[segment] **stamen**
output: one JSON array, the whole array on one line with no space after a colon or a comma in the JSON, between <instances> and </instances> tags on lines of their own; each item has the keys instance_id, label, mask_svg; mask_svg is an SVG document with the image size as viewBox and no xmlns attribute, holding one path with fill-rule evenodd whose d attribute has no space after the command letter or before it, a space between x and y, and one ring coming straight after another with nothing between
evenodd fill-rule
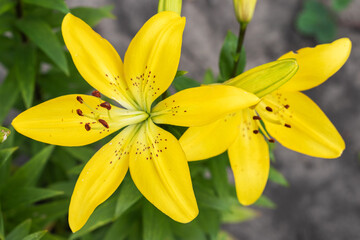
<instances>
[{"instance_id":1,"label":"stamen","mask_svg":"<svg viewBox=\"0 0 360 240\"><path fill-rule=\"evenodd\" d=\"M290 128L291 128L291 125L287 124L284 124L285 127Z\"/></svg>"},{"instance_id":2,"label":"stamen","mask_svg":"<svg viewBox=\"0 0 360 240\"><path fill-rule=\"evenodd\" d=\"M85 125L85 129L88 131L90 131L91 130L90 123L86 123Z\"/></svg>"},{"instance_id":3,"label":"stamen","mask_svg":"<svg viewBox=\"0 0 360 240\"><path fill-rule=\"evenodd\" d=\"M92 96L96 97L101 98L101 95L99 91L95 90L92 92Z\"/></svg>"},{"instance_id":4,"label":"stamen","mask_svg":"<svg viewBox=\"0 0 360 240\"><path fill-rule=\"evenodd\" d=\"M111 106L108 102L104 102L100 104L100 106L107 109L108 110L112 109L111 108Z\"/></svg>"},{"instance_id":5,"label":"stamen","mask_svg":"<svg viewBox=\"0 0 360 240\"><path fill-rule=\"evenodd\" d=\"M78 109L76 111L79 116L84 116L82 110Z\"/></svg>"},{"instance_id":6,"label":"stamen","mask_svg":"<svg viewBox=\"0 0 360 240\"><path fill-rule=\"evenodd\" d=\"M102 119L97 120L106 128L110 128L109 127L108 123L104 120Z\"/></svg>"},{"instance_id":7,"label":"stamen","mask_svg":"<svg viewBox=\"0 0 360 240\"><path fill-rule=\"evenodd\" d=\"M274 111L273 110L271 107L267 106L266 105L266 110L270 112Z\"/></svg>"},{"instance_id":8,"label":"stamen","mask_svg":"<svg viewBox=\"0 0 360 240\"><path fill-rule=\"evenodd\" d=\"M78 96L76 97L77 101L80 101L78 102L83 103L83 101L82 97Z\"/></svg>"},{"instance_id":9,"label":"stamen","mask_svg":"<svg viewBox=\"0 0 360 240\"><path fill-rule=\"evenodd\" d=\"M253 120L260 120L262 119L258 116L253 116Z\"/></svg>"}]
</instances>

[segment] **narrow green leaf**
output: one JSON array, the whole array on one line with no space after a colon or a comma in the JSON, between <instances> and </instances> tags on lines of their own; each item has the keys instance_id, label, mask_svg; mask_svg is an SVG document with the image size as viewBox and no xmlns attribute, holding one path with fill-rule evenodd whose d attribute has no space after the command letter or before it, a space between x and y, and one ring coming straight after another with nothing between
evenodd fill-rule
<instances>
[{"instance_id":1,"label":"narrow green leaf","mask_svg":"<svg viewBox=\"0 0 360 240\"><path fill-rule=\"evenodd\" d=\"M289 187L289 183L288 182L282 173L277 170L273 167L271 165L269 173L269 180L274 182L280 185L287 187Z\"/></svg>"},{"instance_id":2,"label":"narrow green leaf","mask_svg":"<svg viewBox=\"0 0 360 240\"><path fill-rule=\"evenodd\" d=\"M108 231L105 236L104 240L122 240L126 238L129 234L131 230L131 224L133 223L133 219L130 218L132 217L127 215L123 215L120 217L113 223Z\"/></svg>"},{"instance_id":3,"label":"narrow green leaf","mask_svg":"<svg viewBox=\"0 0 360 240\"><path fill-rule=\"evenodd\" d=\"M194 182L195 195L199 206L205 207L221 211L226 210L229 208L228 202L226 199L222 199L216 196L216 195L213 189L206 185L201 183L198 181L199 182Z\"/></svg>"},{"instance_id":4,"label":"narrow green leaf","mask_svg":"<svg viewBox=\"0 0 360 240\"><path fill-rule=\"evenodd\" d=\"M337 11L341 11L347 8L352 1L353 0L332 0L332 7Z\"/></svg>"},{"instance_id":5,"label":"narrow green leaf","mask_svg":"<svg viewBox=\"0 0 360 240\"><path fill-rule=\"evenodd\" d=\"M199 87L201 84L195 80L184 76L179 76L181 77L176 77L173 82L173 85L176 90L176 91L180 91L188 88Z\"/></svg>"},{"instance_id":6,"label":"narrow green leaf","mask_svg":"<svg viewBox=\"0 0 360 240\"><path fill-rule=\"evenodd\" d=\"M23 240L39 240L43 238L43 236L48 232L46 230L42 231L36 232L25 237Z\"/></svg>"},{"instance_id":7,"label":"narrow green leaf","mask_svg":"<svg viewBox=\"0 0 360 240\"><path fill-rule=\"evenodd\" d=\"M0 14L0 34L2 34L8 31L11 31L12 29L12 25L15 20L15 16L14 15L10 13L5 13L7 14Z\"/></svg>"},{"instance_id":8,"label":"narrow green leaf","mask_svg":"<svg viewBox=\"0 0 360 240\"><path fill-rule=\"evenodd\" d=\"M1 205L0 208L0 240L5 240L5 235L4 224L4 220Z\"/></svg>"},{"instance_id":9,"label":"narrow green leaf","mask_svg":"<svg viewBox=\"0 0 360 240\"><path fill-rule=\"evenodd\" d=\"M203 80L203 84L211 84L216 82L214 75L211 69L207 69L204 76Z\"/></svg>"},{"instance_id":10,"label":"narrow green leaf","mask_svg":"<svg viewBox=\"0 0 360 240\"><path fill-rule=\"evenodd\" d=\"M9 210L10 209L16 208L22 205L29 205L36 202L47 199L64 194L62 192L51 190L44 188L23 187L19 187L17 188L13 188L12 191L4 191L4 193L1 199L3 204L3 209Z\"/></svg>"},{"instance_id":11,"label":"narrow green leaf","mask_svg":"<svg viewBox=\"0 0 360 240\"><path fill-rule=\"evenodd\" d=\"M193 221L187 224L184 224L173 221L172 223L171 221L171 228L173 233L179 238L177 239L196 240L206 240L208 239L204 232L199 225L197 221Z\"/></svg>"},{"instance_id":12,"label":"narrow green leaf","mask_svg":"<svg viewBox=\"0 0 360 240\"><path fill-rule=\"evenodd\" d=\"M47 146L45 148L32 158L17 171L15 173L10 179L8 185L7 183L6 189L10 190L10 191L19 186L26 187L35 185L36 182L40 176L41 173L54 148L54 146Z\"/></svg>"},{"instance_id":13,"label":"narrow green leaf","mask_svg":"<svg viewBox=\"0 0 360 240\"><path fill-rule=\"evenodd\" d=\"M12 0L1 0L0 3L0 15L10 10L15 6L16 2Z\"/></svg>"},{"instance_id":14,"label":"narrow green leaf","mask_svg":"<svg viewBox=\"0 0 360 240\"><path fill-rule=\"evenodd\" d=\"M256 211L250 208L244 207L239 204L234 204L230 209L229 211L226 211L222 213L222 222L225 223L237 223L247 221L253 219L259 215Z\"/></svg>"},{"instance_id":15,"label":"narrow green leaf","mask_svg":"<svg viewBox=\"0 0 360 240\"><path fill-rule=\"evenodd\" d=\"M12 154L19 148L17 147L12 147L14 148L10 148L2 149L0 151L0 169L2 168L5 163L6 165L6 163L9 159Z\"/></svg>"},{"instance_id":16,"label":"narrow green leaf","mask_svg":"<svg viewBox=\"0 0 360 240\"><path fill-rule=\"evenodd\" d=\"M175 76L175 78L178 77L185 75L189 72L181 70L178 70Z\"/></svg>"},{"instance_id":17,"label":"narrow green leaf","mask_svg":"<svg viewBox=\"0 0 360 240\"><path fill-rule=\"evenodd\" d=\"M267 197L263 195L253 204L256 206L272 209L275 209L276 208L276 204L270 199Z\"/></svg>"},{"instance_id":18,"label":"narrow green leaf","mask_svg":"<svg viewBox=\"0 0 360 240\"><path fill-rule=\"evenodd\" d=\"M29 220L26 220L17 226L6 236L6 240L22 240L29 234L31 225L31 219L27 219Z\"/></svg>"},{"instance_id":19,"label":"narrow green leaf","mask_svg":"<svg viewBox=\"0 0 360 240\"><path fill-rule=\"evenodd\" d=\"M229 186L227 170L228 165L227 164L227 153L222 153L224 154L219 155L208 160L211 176L215 189L217 193L220 198L223 198L229 195L229 190L228 192Z\"/></svg>"},{"instance_id":20,"label":"narrow green leaf","mask_svg":"<svg viewBox=\"0 0 360 240\"><path fill-rule=\"evenodd\" d=\"M234 68L235 60L239 58L239 63L237 67L236 75L237 75L243 72L246 64L246 54L243 48L240 54L241 55L236 55L236 51L238 39L236 35L229 31L226 36L220 53L219 64L220 73L222 80L222 82L227 80L231 78L233 73Z\"/></svg>"},{"instance_id":21,"label":"narrow green leaf","mask_svg":"<svg viewBox=\"0 0 360 240\"><path fill-rule=\"evenodd\" d=\"M0 111L0 124L2 124L5 118L10 110L16 102L20 93L18 87L17 82L15 78L15 72L14 70L10 70L10 72L3 83L0 86L0 100L1 104Z\"/></svg>"},{"instance_id":22,"label":"narrow green leaf","mask_svg":"<svg viewBox=\"0 0 360 240\"><path fill-rule=\"evenodd\" d=\"M108 18L115 19L115 17L112 13L114 6L110 5L109 5L98 8L83 7L79 7L71 9L71 13L80 18L84 21L91 26L95 26L96 25L104 18Z\"/></svg>"},{"instance_id":23,"label":"narrow green leaf","mask_svg":"<svg viewBox=\"0 0 360 240\"><path fill-rule=\"evenodd\" d=\"M17 54L16 61L16 67L15 69L17 82L26 108L30 108L32 104L35 88L36 63L36 48L29 44L22 44L18 46L16 56Z\"/></svg>"},{"instance_id":24,"label":"narrow green leaf","mask_svg":"<svg viewBox=\"0 0 360 240\"><path fill-rule=\"evenodd\" d=\"M22 0L23 3L25 3L39 6L50 9L57 10L66 14L67 12L68 14L69 10L64 0Z\"/></svg>"},{"instance_id":25,"label":"narrow green leaf","mask_svg":"<svg viewBox=\"0 0 360 240\"><path fill-rule=\"evenodd\" d=\"M82 147L64 147L63 149L72 156L77 159L85 163L88 162L95 153L95 150L90 147L86 146Z\"/></svg>"},{"instance_id":26,"label":"narrow green leaf","mask_svg":"<svg viewBox=\"0 0 360 240\"><path fill-rule=\"evenodd\" d=\"M206 233L209 237L208 239L212 240L216 239L217 236L220 229L221 219L220 212L216 210L212 209L203 208L199 210L200 214L199 215L195 220L199 225L202 231Z\"/></svg>"},{"instance_id":27,"label":"narrow green leaf","mask_svg":"<svg viewBox=\"0 0 360 240\"><path fill-rule=\"evenodd\" d=\"M157 209L150 203L146 202L143 206L143 240L150 240L167 239L167 235L169 234L169 224L168 217L161 212Z\"/></svg>"},{"instance_id":28,"label":"narrow green leaf","mask_svg":"<svg viewBox=\"0 0 360 240\"><path fill-rule=\"evenodd\" d=\"M49 25L49 24L43 21L29 18L27 19L21 19L16 22L16 26L36 45L67 75L69 74L69 70L67 65L67 61L65 56L65 52L59 40Z\"/></svg>"},{"instance_id":29,"label":"narrow green leaf","mask_svg":"<svg viewBox=\"0 0 360 240\"><path fill-rule=\"evenodd\" d=\"M125 213L126 209L127 210L137 202L142 196L133 182L129 177L122 182L120 187L119 196L117 200L115 211L115 218L119 217L120 216Z\"/></svg>"}]
</instances>

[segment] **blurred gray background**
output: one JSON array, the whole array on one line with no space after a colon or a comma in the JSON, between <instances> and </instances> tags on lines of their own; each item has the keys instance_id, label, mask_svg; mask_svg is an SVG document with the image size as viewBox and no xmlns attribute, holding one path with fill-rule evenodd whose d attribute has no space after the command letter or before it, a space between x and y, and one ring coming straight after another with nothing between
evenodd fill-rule
<instances>
[{"instance_id":1,"label":"blurred gray background","mask_svg":"<svg viewBox=\"0 0 360 240\"><path fill-rule=\"evenodd\" d=\"M350 58L344 67L328 81L315 89L306 92L323 110L332 121L344 138L347 146L341 158L330 160L312 158L291 151L279 146L276 151L277 162L274 166L281 171L289 181L290 187L286 188L270 183L264 192L279 206L274 210L259 209L261 216L254 220L240 224L223 226L237 239L256 240L356 240L360 238L360 163L358 154L360 150L360 38L360 0L353 0L349 8L340 14L338 37L349 37L353 43L353 49ZM190 76L201 80L206 69L211 68L217 73L218 56L224 37L229 29L237 34L238 26L233 13L232 0L183 0L183 14L188 19L184 36L180 69L188 71ZM286 52L308 46L317 45L313 39L301 36L295 29L295 19L304 1L298 0L258 0L253 21L249 25L245 41L247 52L247 69L276 59ZM68 6L101 6L112 3L115 7L114 14L118 16L116 20L106 19L96 29L115 46L122 58L131 39L146 20L157 12L157 0L67 0Z\"/></svg>"}]
</instances>

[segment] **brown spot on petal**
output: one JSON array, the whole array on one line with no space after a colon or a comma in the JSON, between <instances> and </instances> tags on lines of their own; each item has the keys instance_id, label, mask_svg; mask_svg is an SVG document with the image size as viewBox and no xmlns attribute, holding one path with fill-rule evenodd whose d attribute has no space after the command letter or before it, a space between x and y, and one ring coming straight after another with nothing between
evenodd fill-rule
<instances>
[{"instance_id":1,"label":"brown spot on petal","mask_svg":"<svg viewBox=\"0 0 360 240\"><path fill-rule=\"evenodd\" d=\"M92 96L96 97L101 98L101 95L99 91L95 90L92 92Z\"/></svg>"},{"instance_id":2,"label":"brown spot on petal","mask_svg":"<svg viewBox=\"0 0 360 240\"><path fill-rule=\"evenodd\" d=\"M112 109L111 108L111 106L108 102L104 102L100 104L100 106L107 109L108 110Z\"/></svg>"},{"instance_id":3,"label":"brown spot on petal","mask_svg":"<svg viewBox=\"0 0 360 240\"><path fill-rule=\"evenodd\" d=\"M110 128L109 127L108 123L104 120L102 119L97 120L106 128Z\"/></svg>"},{"instance_id":4,"label":"brown spot on petal","mask_svg":"<svg viewBox=\"0 0 360 240\"><path fill-rule=\"evenodd\" d=\"M85 125L85 129L88 131L90 131L91 130L90 123L86 123Z\"/></svg>"}]
</instances>

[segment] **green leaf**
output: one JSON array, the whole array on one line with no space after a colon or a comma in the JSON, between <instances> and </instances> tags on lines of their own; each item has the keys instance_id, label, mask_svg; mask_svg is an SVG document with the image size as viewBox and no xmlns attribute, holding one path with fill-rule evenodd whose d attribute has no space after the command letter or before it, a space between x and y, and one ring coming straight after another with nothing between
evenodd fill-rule
<instances>
[{"instance_id":1,"label":"green leaf","mask_svg":"<svg viewBox=\"0 0 360 240\"><path fill-rule=\"evenodd\" d=\"M104 240L122 240L126 238L131 230L131 225L133 222L130 216L125 215L119 218L113 223L105 236Z\"/></svg>"},{"instance_id":2,"label":"green leaf","mask_svg":"<svg viewBox=\"0 0 360 240\"><path fill-rule=\"evenodd\" d=\"M19 187L17 188L12 189L12 191L4 191L4 193L1 199L3 204L3 208L7 210L11 209L16 208L22 205L29 205L36 202L47 199L64 194L62 192L51 190L44 188L23 187Z\"/></svg>"},{"instance_id":3,"label":"green leaf","mask_svg":"<svg viewBox=\"0 0 360 240\"><path fill-rule=\"evenodd\" d=\"M71 13L76 16L80 18L84 21L89 25L93 27L94 26L98 24L103 18L108 18L115 19L115 17L112 13L114 6L110 5L109 5L98 8L83 7L79 7L71 9Z\"/></svg>"},{"instance_id":4,"label":"green leaf","mask_svg":"<svg viewBox=\"0 0 360 240\"><path fill-rule=\"evenodd\" d=\"M143 205L143 240L150 240L167 239L167 235L169 235L169 224L168 217L161 212L157 209L150 203L147 202L147 203Z\"/></svg>"},{"instance_id":5,"label":"green leaf","mask_svg":"<svg viewBox=\"0 0 360 240\"><path fill-rule=\"evenodd\" d=\"M17 21L16 26L36 45L67 75L70 73L68 68L64 50L59 40L51 28L48 23L38 19L24 18Z\"/></svg>"},{"instance_id":6,"label":"green leaf","mask_svg":"<svg viewBox=\"0 0 360 240\"><path fill-rule=\"evenodd\" d=\"M231 78L234 70L235 60L240 57L236 72L236 76L237 75L243 72L246 64L246 54L244 49L243 48L239 56L236 53L236 51L238 40L237 36L233 34L233 33L229 31L226 36L220 53L219 64L220 73L222 80L222 82L227 80Z\"/></svg>"},{"instance_id":7,"label":"green leaf","mask_svg":"<svg viewBox=\"0 0 360 240\"><path fill-rule=\"evenodd\" d=\"M227 210L229 207L227 199L222 199L216 196L216 195L213 189L199 181L195 182L194 183L195 195L199 206L205 207L217 210L224 211L222 210Z\"/></svg>"},{"instance_id":8,"label":"green leaf","mask_svg":"<svg viewBox=\"0 0 360 240\"><path fill-rule=\"evenodd\" d=\"M214 75L211 69L207 69L204 76L203 80L203 84L211 84L216 82Z\"/></svg>"},{"instance_id":9,"label":"green leaf","mask_svg":"<svg viewBox=\"0 0 360 240\"><path fill-rule=\"evenodd\" d=\"M114 219L114 213L117 199L113 196L98 207L96 208L94 212L90 217L86 224L79 231L75 233L70 236L70 239L76 239L109 223L113 221Z\"/></svg>"},{"instance_id":10,"label":"green leaf","mask_svg":"<svg viewBox=\"0 0 360 240\"><path fill-rule=\"evenodd\" d=\"M285 187L289 187L289 183L288 182L281 172L280 172L273 167L271 165L269 173L269 180L270 180L276 183Z\"/></svg>"},{"instance_id":11,"label":"green leaf","mask_svg":"<svg viewBox=\"0 0 360 240\"><path fill-rule=\"evenodd\" d=\"M55 10L57 10L66 14L67 12L68 14L69 10L64 0L22 0L23 3L31 4Z\"/></svg>"},{"instance_id":12,"label":"green leaf","mask_svg":"<svg viewBox=\"0 0 360 240\"><path fill-rule=\"evenodd\" d=\"M138 190L134 183L133 182L130 178L125 178L120 187L119 196L116 203L115 214L115 219L123 214L131 207L137 202L138 202L142 195Z\"/></svg>"},{"instance_id":13,"label":"green leaf","mask_svg":"<svg viewBox=\"0 0 360 240\"><path fill-rule=\"evenodd\" d=\"M181 77L176 77L173 82L173 85L176 90L176 91L180 91L185 89L195 87L199 87L201 84L195 80L184 76L179 76Z\"/></svg>"},{"instance_id":14,"label":"green leaf","mask_svg":"<svg viewBox=\"0 0 360 240\"><path fill-rule=\"evenodd\" d=\"M0 0L0 15L1 15L6 12L13 8L15 6L16 2L12 0Z\"/></svg>"},{"instance_id":15,"label":"green leaf","mask_svg":"<svg viewBox=\"0 0 360 240\"><path fill-rule=\"evenodd\" d=\"M0 206L0 240L5 240L5 236L4 225L4 220L2 210Z\"/></svg>"},{"instance_id":16,"label":"green leaf","mask_svg":"<svg viewBox=\"0 0 360 240\"><path fill-rule=\"evenodd\" d=\"M22 240L29 234L31 225L31 219L27 219L29 220L26 220L13 229L6 237L6 240Z\"/></svg>"},{"instance_id":17,"label":"green leaf","mask_svg":"<svg viewBox=\"0 0 360 240\"><path fill-rule=\"evenodd\" d=\"M217 236L219 231L221 222L220 223L221 217L219 211L211 209L203 208L198 211L200 212L199 216L194 220L198 222L198 223L203 232L204 232L208 235L210 240L216 239Z\"/></svg>"},{"instance_id":18,"label":"green leaf","mask_svg":"<svg viewBox=\"0 0 360 240\"><path fill-rule=\"evenodd\" d=\"M41 151L32 158L20 168L15 173L10 179L6 187L7 190L10 191L19 187L19 186L26 187L30 186L34 186L39 177L42 172L42 171L54 148L54 146L47 146Z\"/></svg>"},{"instance_id":19,"label":"green leaf","mask_svg":"<svg viewBox=\"0 0 360 240\"><path fill-rule=\"evenodd\" d=\"M182 76L188 73L187 71L179 70L178 70L175 76L175 78L178 77Z\"/></svg>"},{"instance_id":20,"label":"green leaf","mask_svg":"<svg viewBox=\"0 0 360 240\"><path fill-rule=\"evenodd\" d=\"M15 72L14 70L10 70L10 72L3 83L0 86L0 100L1 104L0 111L0 125L4 120L8 113L15 103L18 98L19 94L19 91L17 83L15 77Z\"/></svg>"},{"instance_id":21,"label":"green leaf","mask_svg":"<svg viewBox=\"0 0 360 240\"><path fill-rule=\"evenodd\" d=\"M43 236L48 232L46 230L42 231L36 232L25 237L23 240L39 240L43 238Z\"/></svg>"},{"instance_id":22,"label":"green leaf","mask_svg":"<svg viewBox=\"0 0 360 240\"><path fill-rule=\"evenodd\" d=\"M223 198L229 195L229 190L228 192L229 186L227 170L228 164L227 153L222 153L224 154L219 155L208 160L210 172L211 174L211 178L213 182L215 189L217 193L220 198Z\"/></svg>"},{"instance_id":23,"label":"green leaf","mask_svg":"<svg viewBox=\"0 0 360 240\"><path fill-rule=\"evenodd\" d=\"M239 204L235 204L233 205L232 205L229 211L226 211L222 213L222 222L225 223L237 223L247 221L253 219L259 215L256 211L250 208L244 207Z\"/></svg>"},{"instance_id":24,"label":"green leaf","mask_svg":"<svg viewBox=\"0 0 360 240\"><path fill-rule=\"evenodd\" d=\"M270 199L267 197L263 195L253 204L253 205L257 206L271 209L275 209L276 208L276 204Z\"/></svg>"},{"instance_id":25,"label":"green leaf","mask_svg":"<svg viewBox=\"0 0 360 240\"><path fill-rule=\"evenodd\" d=\"M176 222L175 221L171 222L171 228L174 233L178 238L178 239L195 240L207 240L207 238L204 231L201 228L196 220L189 223L185 224L184 224Z\"/></svg>"},{"instance_id":26,"label":"green leaf","mask_svg":"<svg viewBox=\"0 0 360 240\"><path fill-rule=\"evenodd\" d=\"M95 150L90 147L86 146L82 147L67 147L63 148L65 151L75 158L85 163L89 161L95 153Z\"/></svg>"},{"instance_id":27,"label":"green leaf","mask_svg":"<svg viewBox=\"0 0 360 240\"><path fill-rule=\"evenodd\" d=\"M337 31L336 20L332 15L328 8L323 4L317 1L312 0L308 0L305 2L304 9L300 13L297 19L296 25L299 31L303 34L309 36L315 37L317 41L321 43L328 42L334 40Z\"/></svg>"},{"instance_id":28,"label":"green leaf","mask_svg":"<svg viewBox=\"0 0 360 240\"><path fill-rule=\"evenodd\" d=\"M2 168L5 163L9 160L11 155L19 148L17 147L12 147L14 148L10 148L2 149L0 151L0 169Z\"/></svg>"},{"instance_id":29,"label":"green leaf","mask_svg":"<svg viewBox=\"0 0 360 240\"><path fill-rule=\"evenodd\" d=\"M336 11L340 11L346 9L348 6L352 1L353 0L332 0L332 6Z\"/></svg>"},{"instance_id":30,"label":"green leaf","mask_svg":"<svg viewBox=\"0 0 360 240\"><path fill-rule=\"evenodd\" d=\"M10 13L5 13L7 14L0 15L0 34L2 34L8 31L11 31L12 29L12 25L15 19L15 17L14 15Z\"/></svg>"},{"instance_id":31,"label":"green leaf","mask_svg":"<svg viewBox=\"0 0 360 240\"><path fill-rule=\"evenodd\" d=\"M35 89L35 85L36 65L36 48L29 44L22 44L18 46L16 56L17 54L16 61L16 65L15 69L17 82L26 108L30 108L32 104Z\"/></svg>"}]
</instances>

